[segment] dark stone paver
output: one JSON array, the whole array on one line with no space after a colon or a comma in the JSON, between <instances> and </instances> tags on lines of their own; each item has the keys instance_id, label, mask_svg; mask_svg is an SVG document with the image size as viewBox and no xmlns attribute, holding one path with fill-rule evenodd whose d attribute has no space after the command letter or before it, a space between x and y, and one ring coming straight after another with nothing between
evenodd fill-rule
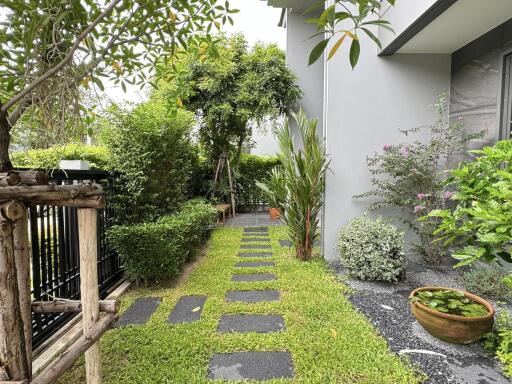
<instances>
[{"instance_id":1,"label":"dark stone paver","mask_svg":"<svg viewBox=\"0 0 512 384\"><path fill-rule=\"evenodd\" d=\"M246 352L224 353L217 353L212 356L210 360L208 372L208 378L212 379L227 380L266 380L284 378L293 378L293 365L292 358L289 352L279 352Z\"/></svg>"},{"instance_id":2,"label":"dark stone paver","mask_svg":"<svg viewBox=\"0 0 512 384\"><path fill-rule=\"evenodd\" d=\"M266 237L246 237L248 238L243 238L242 237L241 242L245 243L252 242L270 242L270 238Z\"/></svg>"},{"instance_id":3,"label":"dark stone paver","mask_svg":"<svg viewBox=\"0 0 512 384\"><path fill-rule=\"evenodd\" d=\"M243 249L271 249L271 245L259 245L247 244L245 245L241 245L240 248Z\"/></svg>"},{"instance_id":4,"label":"dark stone paver","mask_svg":"<svg viewBox=\"0 0 512 384\"><path fill-rule=\"evenodd\" d=\"M234 332L241 333L248 333L252 332L261 333L269 333L283 331L285 328L284 319L278 315L259 315L237 314L231 314L227 315L223 315L220 320L217 331L221 333L230 333Z\"/></svg>"},{"instance_id":5,"label":"dark stone paver","mask_svg":"<svg viewBox=\"0 0 512 384\"><path fill-rule=\"evenodd\" d=\"M272 281L277 280L276 276L272 274L266 273L259 273L255 274L235 274L233 275L231 280L237 282L249 282L268 281Z\"/></svg>"},{"instance_id":6,"label":"dark stone paver","mask_svg":"<svg viewBox=\"0 0 512 384\"><path fill-rule=\"evenodd\" d=\"M241 252L237 254L240 257L271 257L274 255L270 252Z\"/></svg>"},{"instance_id":7,"label":"dark stone paver","mask_svg":"<svg viewBox=\"0 0 512 384\"><path fill-rule=\"evenodd\" d=\"M234 302L255 303L267 301L278 301L280 298L280 294L278 290L235 290L231 291L228 291L226 295L226 301L230 302Z\"/></svg>"},{"instance_id":8,"label":"dark stone paver","mask_svg":"<svg viewBox=\"0 0 512 384\"><path fill-rule=\"evenodd\" d=\"M140 325L144 324L148 321L159 305L162 300L161 298L149 297L142 298L137 298L129 308L122 314L120 318L112 327L117 328L132 325Z\"/></svg>"},{"instance_id":9,"label":"dark stone paver","mask_svg":"<svg viewBox=\"0 0 512 384\"><path fill-rule=\"evenodd\" d=\"M268 233L268 227L245 227L244 229L244 233Z\"/></svg>"},{"instance_id":10,"label":"dark stone paver","mask_svg":"<svg viewBox=\"0 0 512 384\"><path fill-rule=\"evenodd\" d=\"M272 262L239 262L235 264L235 267L242 268L261 267L274 267L276 263Z\"/></svg>"},{"instance_id":11,"label":"dark stone paver","mask_svg":"<svg viewBox=\"0 0 512 384\"><path fill-rule=\"evenodd\" d=\"M292 245L291 241L286 239L281 239L283 240L279 240L279 244L283 247L291 247ZM314 246L318 247L321 246L321 242L318 240L317 239L314 243Z\"/></svg>"},{"instance_id":12,"label":"dark stone paver","mask_svg":"<svg viewBox=\"0 0 512 384\"><path fill-rule=\"evenodd\" d=\"M201 315L204 304L207 298L206 296L185 296L180 298L176 305L171 313L168 318L168 323L175 324L186 323L193 322L199 320Z\"/></svg>"}]
</instances>

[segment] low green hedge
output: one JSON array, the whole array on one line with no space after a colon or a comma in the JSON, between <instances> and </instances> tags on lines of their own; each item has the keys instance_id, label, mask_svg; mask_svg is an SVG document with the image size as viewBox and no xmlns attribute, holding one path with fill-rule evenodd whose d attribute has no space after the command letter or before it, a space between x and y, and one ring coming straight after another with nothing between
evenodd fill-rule
<instances>
[{"instance_id":1,"label":"low green hedge","mask_svg":"<svg viewBox=\"0 0 512 384\"><path fill-rule=\"evenodd\" d=\"M65 146L57 146L46 149L33 149L26 151L13 152L11 155L13 163L15 167L30 168L35 168L50 169L59 168L59 160L84 160L88 161L93 169L108 169L109 157L108 150L104 147L82 145L78 144L69 144Z\"/></svg>"},{"instance_id":2,"label":"low green hedge","mask_svg":"<svg viewBox=\"0 0 512 384\"><path fill-rule=\"evenodd\" d=\"M177 276L183 264L189 260L195 249L205 241L208 233L217 217L217 211L209 204L201 200L191 200L183 205L181 209L175 214L161 217L157 222L123 226L114 226L108 231L108 236L114 248L118 251L122 258L126 269L127 276L138 282L153 282Z\"/></svg>"}]
</instances>

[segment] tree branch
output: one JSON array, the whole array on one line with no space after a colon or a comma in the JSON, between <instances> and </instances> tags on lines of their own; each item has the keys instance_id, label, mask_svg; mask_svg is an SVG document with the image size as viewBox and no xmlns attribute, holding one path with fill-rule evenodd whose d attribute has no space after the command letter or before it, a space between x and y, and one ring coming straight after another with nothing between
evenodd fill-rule
<instances>
[{"instance_id":1,"label":"tree branch","mask_svg":"<svg viewBox=\"0 0 512 384\"><path fill-rule=\"evenodd\" d=\"M113 0L97 18L77 37L70 50L62 60L56 65L47 71L33 82L28 85L21 91L15 95L3 105L1 106L0 111L7 114L8 109L18 102L31 92L42 83L50 77L54 75L72 59L75 52L79 46L94 29L122 0Z\"/></svg>"}]
</instances>

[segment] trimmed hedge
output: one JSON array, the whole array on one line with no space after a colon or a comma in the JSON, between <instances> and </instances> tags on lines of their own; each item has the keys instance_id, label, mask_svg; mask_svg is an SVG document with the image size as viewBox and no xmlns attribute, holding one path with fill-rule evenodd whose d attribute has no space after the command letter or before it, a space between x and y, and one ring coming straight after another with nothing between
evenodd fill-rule
<instances>
[{"instance_id":1,"label":"trimmed hedge","mask_svg":"<svg viewBox=\"0 0 512 384\"><path fill-rule=\"evenodd\" d=\"M204 242L217 217L217 211L210 205L202 200L192 200L182 205L181 209L175 214L161 217L157 222L123 226L114 226L108 231L108 236L114 247L119 253L123 260L127 276L138 282L153 282L177 276L183 264L187 262L193 254L196 248Z\"/></svg>"},{"instance_id":2,"label":"trimmed hedge","mask_svg":"<svg viewBox=\"0 0 512 384\"><path fill-rule=\"evenodd\" d=\"M260 156L248 154L243 154L240 159L240 162L235 176L237 184L237 202L240 211L250 211L258 208L261 203L267 203L267 200L262 190L257 185L258 181L265 181L269 176L271 170L280 164L279 159L275 156Z\"/></svg>"},{"instance_id":3,"label":"trimmed hedge","mask_svg":"<svg viewBox=\"0 0 512 384\"><path fill-rule=\"evenodd\" d=\"M14 166L22 168L33 168L52 169L59 168L59 160L84 160L88 161L93 169L107 169L109 160L109 154L107 148L95 146L89 146L78 144L67 144L69 145L51 147L47 149L32 149L27 151L13 152L11 155Z\"/></svg>"}]
</instances>

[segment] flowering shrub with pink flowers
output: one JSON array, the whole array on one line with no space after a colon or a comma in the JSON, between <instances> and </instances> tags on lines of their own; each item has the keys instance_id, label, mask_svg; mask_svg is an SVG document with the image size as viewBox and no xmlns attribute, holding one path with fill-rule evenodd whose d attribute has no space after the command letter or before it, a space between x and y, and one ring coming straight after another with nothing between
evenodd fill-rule
<instances>
[{"instance_id":1,"label":"flowering shrub with pink flowers","mask_svg":"<svg viewBox=\"0 0 512 384\"><path fill-rule=\"evenodd\" d=\"M407 138L420 134L428 139L418 139L398 144L385 144L382 151L367 158L367 162L371 176L372 190L354 197L359 198L372 198L373 202L369 206L370 211L385 208L394 208L399 210L398 218L418 235L420 242L415 248L430 263L440 262L442 250L441 245L433 242L433 233L436 223L432 221L420 222L419 218L436 209L443 209L452 196L452 192L447 190L443 182L443 171L447 169L448 165L457 160L457 156L465 152L465 144L473 138L480 137L481 133L469 135L465 135L462 121L458 120L454 123L449 122L446 96L442 94L434 105L439 117L435 123L430 126L401 131Z\"/></svg>"}]
</instances>

